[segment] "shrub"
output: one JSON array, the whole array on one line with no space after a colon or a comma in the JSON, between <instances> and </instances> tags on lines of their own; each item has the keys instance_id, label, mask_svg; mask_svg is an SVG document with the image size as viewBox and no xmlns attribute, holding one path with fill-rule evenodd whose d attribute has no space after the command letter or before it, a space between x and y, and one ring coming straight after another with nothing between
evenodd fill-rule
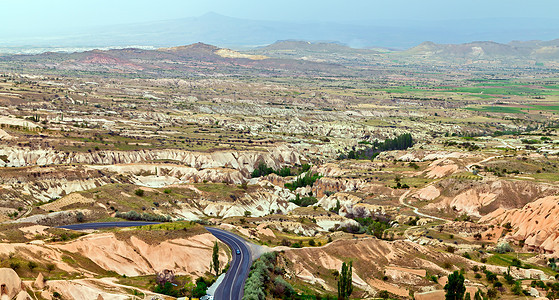
<instances>
[{"instance_id":1,"label":"shrub","mask_svg":"<svg viewBox=\"0 0 559 300\"><path fill-rule=\"evenodd\" d=\"M351 150L348 154L341 154L337 159L374 159L379 153L383 151L396 150L404 150L410 148L414 143L411 134L407 133L398 136L392 139L387 139L382 142L374 141L371 147L362 150L356 149Z\"/></svg>"},{"instance_id":2,"label":"shrub","mask_svg":"<svg viewBox=\"0 0 559 300\"><path fill-rule=\"evenodd\" d=\"M507 283L507 284L511 285L515 283L514 279L510 273L511 272L507 272L503 277Z\"/></svg>"},{"instance_id":3,"label":"shrub","mask_svg":"<svg viewBox=\"0 0 559 300\"><path fill-rule=\"evenodd\" d=\"M512 285L511 292L515 295L521 295L522 293L522 289L519 281L516 281L513 286Z\"/></svg>"},{"instance_id":4,"label":"shrub","mask_svg":"<svg viewBox=\"0 0 559 300\"><path fill-rule=\"evenodd\" d=\"M301 195L297 194L295 199L290 201L291 202L299 206L304 207L305 207L316 204L318 201L315 197L309 196L305 197L301 197L299 196Z\"/></svg>"},{"instance_id":5,"label":"shrub","mask_svg":"<svg viewBox=\"0 0 559 300\"><path fill-rule=\"evenodd\" d=\"M390 296L389 292L385 290L381 290L377 295L378 297L382 299L386 299L390 298Z\"/></svg>"},{"instance_id":6,"label":"shrub","mask_svg":"<svg viewBox=\"0 0 559 300\"><path fill-rule=\"evenodd\" d=\"M46 265L46 268L49 273L53 271L55 269L55 265L52 263L50 263Z\"/></svg>"},{"instance_id":7,"label":"shrub","mask_svg":"<svg viewBox=\"0 0 559 300\"><path fill-rule=\"evenodd\" d=\"M84 214L81 212L77 212L76 215L76 219L78 223L80 223L84 222L85 218Z\"/></svg>"},{"instance_id":8,"label":"shrub","mask_svg":"<svg viewBox=\"0 0 559 300\"><path fill-rule=\"evenodd\" d=\"M296 293L293 287L281 277L277 276L274 280L273 282L274 286L272 290L274 295L274 296L285 299L286 297L290 297Z\"/></svg>"},{"instance_id":9,"label":"shrub","mask_svg":"<svg viewBox=\"0 0 559 300\"><path fill-rule=\"evenodd\" d=\"M274 269L274 264L276 260L276 253L266 253L253 263L249 276L245 283L243 300L251 300L266 299L266 283L270 282L270 277L273 273ZM286 293L294 293L294 289L286 282L282 279L274 279L272 291L280 293L284 293L284 297L289 295Z\"/></svg>"},{"instance_id":10,"label":"shrub","mask_svg":"<svg viewBox=\"0 0 559 300\"><path fill-rule=\"evenodd\" d=\"M213 282L202 277L198 277L196 281L196 286L193 291L193 296L197 298L199 298L205 296L207 292L207 289Z\"/></svg>"},{"instance_id":11,"label":"shrub","mask_svg":"<svg viewBox=\"0 0 559 300\"><path fill-rule=\"evenodd\" d=\"M378 221L373 221L371 225L368 226L367 231L371 234L375 236L376 238L380 239L383 237L384 231L388 228L388 224Z\"/></svg>"},{"instance_id":12,"label":"shrub","mask_svg":"<svg viewBox=\"0 0 559 300\"><path fill-rule=\"evenodd\" d=\"M138 213L135 211L130 211L125 213L118 212L114 215L118 218L122 218L127 220L136 221L157 222L168 222L172 219L168 216L151 214L147 213Z\"/></svg>"},{"instance_id":13,"label":"shrub","mask_svg":"<svg viewBox=\"0 0 559 300\"><path fill-rule=\"evenodd\" d=\"M38 264L37 263L33 261L29 261L27 264L28 268L31 270L33 270L38 267Z\"/></svg>"},{"instance_id":14,"label":"shrub","mask_svg":"<svg viewBox=\"0 0 559 300\"><path fill-rule=\"evenodd\" d=\"M317 173L311 174L311 172L307 172L304 176L300 176L296 177L295 181L290 183L285 183L285 188L287 188L293 191L294 190L300 187L311 186L320 178L323 177Z\"/></svg>"},{"instance_id":15,"label":"shrub","mask_svg":"<svg viewBox=\"0 0 559 300\"><path fill-rule=\"evenodd\" d=\"M291 169L289 167L285 167L276 172L276 174L282 177L292 176L293 175Z\"/></svg>"},{"instance_id":16,"label":"shrub","mask_svg":"<svg viewBox=\"0 0 559 300\"><path fill-rule=\"evenodd\" d=\"M507 242L503 242L496 246L495 251L498 253L503 254L509 252L513 252L514 250Z\"/></svg>"},{"instance_id":17,"label":"shrub","mask_svg":"<svg viewBox=\"0 0 559 300\"><path fill-rule=\"evenodd\" d=\"M485 272L486 276L486 279L490 282L494 282L498 280L497 275L491 272L486 270Z\"/></svg>"},{"instance_id":18,"label":"shrub","mask_svg":"<svg viewBox=\"0 0 559 300\"><path fill-rule=\"evenodd\" d=\"M255 178L268 175L274 173L274 170L266 165L265 163L261 162L258 165L251 174L251 178Z\"/></svg>"},{"instance_id":19,"label":"shrub","mask_svg":"<svg viewBox=\"0 0 559 300\"><path fill-rule=\"evenodd\" d=\"M136 189L135 192L136 195L140 197L143 197L144 195L144 190L140 189Z\"/></svg>"},{"instance_id":20,"label":"shrub","mask_svg":"<svg viewBox=\"0 0 559 300\"><path fill-rule=\"evenodd\" d=\"M155 294L156 293L162 294L174 297L178 297L179 296L179 292L173 289L173 286L171 282L165 282L165 284L161 285L157 285L154 290Z\"/></svg>"}]
</instances>

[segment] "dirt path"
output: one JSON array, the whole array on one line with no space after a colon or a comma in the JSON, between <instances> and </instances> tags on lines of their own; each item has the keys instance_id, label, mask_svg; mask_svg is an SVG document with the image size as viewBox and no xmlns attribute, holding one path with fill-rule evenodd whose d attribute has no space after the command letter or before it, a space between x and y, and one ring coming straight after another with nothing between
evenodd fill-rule
<instances>
[{"instance_id":1,"label":"dirt path","mask_svg":"<svg viewBox=\"0 0 559 300\"><path fill-rule=\"evenodd\" d=\"M495 156L489 157L478 162L469 164L467 165L466 166L467 171L472 172L473 172L472 168L474 165L478 165L486 162L493 159L498 158L505 157L502 155L499 155ZM482 175L478 174L476 175L482 177L483 177Z\"/></svg>"},{"instance_id":2,"label":"dirt path","mask_svg":"<svg viewBox=\"0 0 559 300\"><path fill-rule=\"evenodd\" d=\"M423 217L429 218L446 222L450 221L449 220L420 212L418 208L409 204L405 202L406 197L413 191L409 190L404 193L404 194L400 196L399 200L400 204L406 207L411 208L416 215ZM469 164L465 167L469 172L473 172L471 168L475 165L481 164L496 158L505 157L502 155L498 155L496 156L488 157L478 162ZM408 240L412 241L408 233L408 232L421 226L413 226L408 228L404 232L404 237ZM437 182L434 181L424 187L424 188L432 185ZM482 175L477 175L480 176Z\"/></svg>"},{"instance_id":3,"label":"dirt path","mask_svg":"<svg viewBox=\"0 0 559 300\"><path fill-rule=\"evenodd\" d=\"M401 196L400 196L399 200L400 204L401 204L409 208L411 208L416 215L424 217L447 222L448 220L434 216L419 212L419 208L413 206L409 204L405 203L405 199L407 196L411 191L412 190L408 190Z\"/></svg>"}]
</instances>

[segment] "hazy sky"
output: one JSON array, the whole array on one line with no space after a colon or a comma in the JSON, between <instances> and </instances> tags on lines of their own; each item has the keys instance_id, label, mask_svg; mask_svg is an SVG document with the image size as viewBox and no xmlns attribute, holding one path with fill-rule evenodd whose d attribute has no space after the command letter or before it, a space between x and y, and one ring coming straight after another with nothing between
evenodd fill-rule
<instances>
[{"instance_id":1,"label":"hazy sky","mask_svg":"<svg viewBox=\"0 0 559 300\"><path fill-rule=\"evenodd\" d=\"M34 35L47 31L64 31L84 27L94 27L110 25L172 19L197 16L213 11L228 16L250 19L288 21L317 21L346 23L381 20L418 20L423 21L504 17L509 18L522 17L535 18L559 19L559 1L555 0L384 0L286 0L279 1L253 0L79 0L0 0L0 39L6 37Z\"/></svg>"}]
</instances>

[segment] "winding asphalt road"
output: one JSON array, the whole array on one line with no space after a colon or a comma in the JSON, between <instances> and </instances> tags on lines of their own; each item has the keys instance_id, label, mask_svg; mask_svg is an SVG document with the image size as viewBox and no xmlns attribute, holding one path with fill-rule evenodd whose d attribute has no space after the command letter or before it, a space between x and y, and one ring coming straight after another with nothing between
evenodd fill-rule
<instances>
[{"instance_id":1,"label":"winding asphalt road","mask_svg":"<svg viewBox=\"0 0 559 300\"><path fill-rule=\"evenodd\" d=\"M231 248L232 258L229 268L223 280L216 290L214 297L215 300L238 300L242 299L244 292L244 284L250 270L252 262L252 253L248 244L244 239L232 233L222 230L209 227L205 227L208 231ZM151 225L160 223L150 222L104 222L100 223L83 223L60 226L58 227L73 230L81 230L105 228L120 227L129 227ZM239 250L239 255L235 252Z\"/></svg>"},{"instance_id":2,"label":"winding asphalt road","mask_svg":"<svg viewBox=\"0 0 559 300\"><path fill-rule=\"evenodd\" d=\"M231 248L232 258L229 268L223 280L217 289L214 296L214 300L238 300L242 299L244 292L244 284L250 270L252 262L252 253L246 241L240 237L232 233L222 230L214 228L206 227L208 231ZM240 254L236 254L237 248L240 252Z\"/></svg>"}]
</instances>

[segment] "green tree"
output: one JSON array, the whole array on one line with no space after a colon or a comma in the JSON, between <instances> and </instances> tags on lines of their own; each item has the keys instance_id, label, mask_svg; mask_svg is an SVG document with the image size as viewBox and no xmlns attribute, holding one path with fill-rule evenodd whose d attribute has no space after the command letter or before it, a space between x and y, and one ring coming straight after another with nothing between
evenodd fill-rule
<instances>
[{"instance_id":1,"label":"green tree","mask_svg":"<svg viewBox=\"0 0 559 300\"><path fill-rule=\"evenodd\" d=\"M212 258L212 265L217 277L219 274L220 267L219 256L219 247L217 241L214 244Z\"/></svg>"},{"instance_id":2,"label":"green tree","mask_svg":"<svg viewBox=\"0 0 559 300\"><path fill-rule=\"evenodd\" d=\"M377 295L378 297L382 299L386 299L390 298L390 296L389 292L385 290L381 290Z\"/></svg>"},{"instance_id":3,"label":"green tree","mask_svg":"<svg viewBox=\"0 0 559 300\"><path fill-rule=\"evenodd\" d=\"M522 288L520 284L520 281L516 281L513 286L512 285L511 292L515 295L521 295L522 293Z\"/></svg>"},{"instance_id":4,"label":"green tree","mask_svg":"<svg viewBox=\"0 0 559 300\"><path fill-rule=\"evenodd\" d=\"M351 294L353 290L352 277L352 263L351 261L347 264L344 262L342 266L338 282L338 299L341 300L349 299L349 297Z\"/></svg>"},{"instance_id":5,"label":"green tree","mask_svg":"<svg viewBox=\"0 0 559 300\"><path fill-rule=\"evenodd\" d=\"M142 300L145 295L139 291L134 289L133 291L132 289L132 292L133 298L131 299L136 300L137 298Z\"/></svg>"},{"instance_id":6,"label":"green tree","mask_svg":"<svg viewBox=\"0 0 559 300\"><path fill-rule=\"evenodd\" d=\"M474 295L474 300L482 300L483 298L481 294L481 291L478 289Z\"/></svg>"},{"instance_id":7,"label":"green tree","mask_svg":"<svg viewBox=\"0 0 559 300\"><path fill-rule=\"evenodd\" d=\"M339 199L337 201L336 199L336 204L334 208L331 210L334 212L338 214L339 214L339 213L341 206Z\"/></svg>"},{"instance_id":8,"label":"green tree","mask_svg":"<svg viewBox=\"0 0 559 300\"><path fill-rule=\"evenodd\" d=\"M497 296L497 290L493 288L489 289L488 289L487 293L487 297L490 299L495 299Z\"/></svg>"},{"instance_id":9,"label":"green tree","mask_svg":"<svg viewBox=\"0 0 559 300\"><path fill-rule=\"evenodd\" d=\"M369 225L368 229L372 235L373 234L376 238L381 239L382 237L384 232L387 228L388 227L386 223L381 222L377 221L373 221L371 225Z\"/></svg>"},{"instance_id":10,"label":"green tree","mask_svg":"<svg viewBox=\"0 0 559 300\"><path fill-rule=\"evenodd\" d=\"M446 292L445 297L446 300L462 300L464 296L466 289L464 283L464 276L457 271L455 271L449 275L448 279L448 283L443 287Z\"/></svg>"},{"instance_id":11,"label":"green tree","mask_svg":"<svg viewBox=\"0 0 559 300\"><path fill-rule=\"evenodd\" d=\"M189 280L185 285L183 289L183 295L189 297L187 298L192 299L193 294L195 287L196 289L196 284L195 284Z\"/></svg>"}]
</instances>

